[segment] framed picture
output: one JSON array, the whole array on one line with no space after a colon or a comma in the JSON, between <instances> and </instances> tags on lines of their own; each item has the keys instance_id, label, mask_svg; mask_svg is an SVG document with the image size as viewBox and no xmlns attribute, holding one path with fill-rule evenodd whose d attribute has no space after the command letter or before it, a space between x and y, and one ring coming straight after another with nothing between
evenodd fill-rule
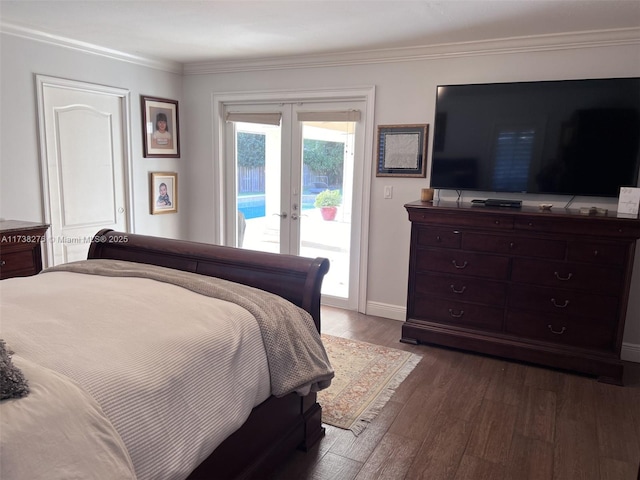
<instances>
[{"instance_id":1,"label":"framed picture","mask_svg":"<svg viewBox=\"0 0 640 480\"><path fill-rule=\"evenodd\" d=\"M151 214L156 214L177 213L178 197L177 173L173 172L151 172L150 177L150 206Z\"/></svg>"},{"instance_id":2,"label":"framed picture","mask_svg":"<svg viewBox=\"0 0 640 480\"><path fill-rule=\"evenodd\" d=\"M154 157L161 158L180 158L179 123L178 102L173 100L141 96L142 119L143 125L143 147L144 157L150 158Z\"/></svg>"},{"instance_id":3,"label":"framed picture","mask_svg":"<svg viewBox=\"0 0 640 480\"><path fill-rule=\"evenodd\" d=\"M428 124L415 124L411 125L378 125L377 156L377 171L376 176L382 177L387 176L412 177L426 177L426 159L428 132Z\"/></svg>"}]
</instances>

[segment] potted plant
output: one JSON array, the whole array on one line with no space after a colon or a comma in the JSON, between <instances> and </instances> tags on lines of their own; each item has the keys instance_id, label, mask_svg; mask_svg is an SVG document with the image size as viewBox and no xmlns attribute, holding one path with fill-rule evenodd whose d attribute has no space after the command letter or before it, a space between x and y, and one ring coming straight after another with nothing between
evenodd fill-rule
<instances>
[{"instance_id":1,"label":"potted plant","mask_svg":"<svg viewBox=\"0 0 640 480\"><path fill-rule=\"evenodd\" d=\"M330 221L334 220L337 212L337 206L341 205L342 197L339 190L331 190L327 189L317 194L314 202L314 206L321 209L321 213L324 220Z\"/></svg>"}]
</instances>

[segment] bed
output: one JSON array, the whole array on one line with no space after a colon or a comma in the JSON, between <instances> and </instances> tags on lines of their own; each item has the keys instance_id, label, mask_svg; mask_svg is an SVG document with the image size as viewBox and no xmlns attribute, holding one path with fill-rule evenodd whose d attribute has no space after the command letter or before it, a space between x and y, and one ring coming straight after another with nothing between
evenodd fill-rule
<instances>
[{"instance_id":1,"label":"bed","mask_svg":"<svg viewBox=\"0 0 640 480\"><path fill-rule=\"evenodd\" d=\"M264 478L295 450L311 448L324 434L316 391L327 387L334 375L320 341L320 287L330 264L325 258L312 259L126 233L106 229L95 234L86 261L55 267L33 277L1 281L2 309L1 336L14 351L12 359L30 383L30 395L0 402L0 419L2 423L0 468L3 478L13 478L8 468L34 472L30 477L55 478L69 466L57 464L66 453L51 453L45 444L60 443L57 436L76 437L63 431L85 416L97 424L98 433L79 438L84 446L98 449L85 454L73 443L63 449L72 456L66 478L217 478ZM60 409L52 415L57 419L49 434L29 408L44 395L44 402ZM142 390L109 389L111 378L123 375L128 383L154 383ZM213 441L206 429L232 417L236 426L225 425ZM132 375L127 368L148 350L152 357ZM20 426L10 426L23 415L36 425L33 435ZM285 314L293 317L285 327L265 333L273 321L281 322ZM240 390L240 400L220 400L227 389ZM75 396L69 409L57 396L69 391ZM235 319L231 323L209 318L210 310ZM227 378L208 394L201 385ZM88 396L88 412L81 411L74 402ZM181 464L175 471L161 464L168 457ZM223 353L212 362L209 342ZM116 366L113 371L93 373L112 361ZM165 405L176 403L180 413L164 412ZM112 406L126 398L125 414ZM45 299L46 311L38 311L40 294ZM198 379L196 387L186 386L186 377ZM110 476L106 477L99 464L103 457ZM243 369L238 373L224 370L228 364ZM39 450L34 456L25 451L35 443ZM175 425L148 420L155 415ZM264 345L256 349L256 330ZM189 336L195 336L194 346L184 344ZM150 441L143 436L148 429L155 436ZM141 451L154 451L141 462ZM136 419L137 410L152 409ZM253 387L248 380L255 377L260 385ZM177 383L179 392L165 390ZM88 361L96 361L100 365L88 367ZM78 337L88 331L88 339ZM225 412L230 405L236 410Z\"/></svg>"}]
</instances>

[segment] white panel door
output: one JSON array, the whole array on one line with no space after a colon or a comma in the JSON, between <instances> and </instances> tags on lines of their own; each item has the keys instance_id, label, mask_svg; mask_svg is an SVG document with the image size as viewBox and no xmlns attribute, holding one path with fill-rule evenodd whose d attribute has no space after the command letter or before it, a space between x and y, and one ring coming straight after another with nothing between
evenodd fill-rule
<instances>
[{"instance_id":1,"label":"white panel door","mask_svg":"<svg viewBox=\"0 0 640 480\"><path fill-rule=\"evenodd\" d=\"M43 195L45 199L45 210L50 228L46 262L48 266L85 259L92 236L102 228L111 228L121 231L127 231L126 144L126 93L106 87L98 87L38 77L40 101L41 146L43 154Z\"/></svg>"}]
</instances>

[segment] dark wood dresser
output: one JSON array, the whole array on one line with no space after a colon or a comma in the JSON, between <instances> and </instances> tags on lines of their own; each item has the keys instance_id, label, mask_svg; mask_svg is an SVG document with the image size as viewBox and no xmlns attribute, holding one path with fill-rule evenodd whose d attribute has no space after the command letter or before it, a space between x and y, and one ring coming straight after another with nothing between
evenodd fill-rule
<instances>
[{"instance_id":1,"label":"dark wood dresser","mask_svg":"<svg viewBox=\"0 0 640 480\"><path fill-rule=\"evenodd\" d=\"M33 275L39 273L42 269L42 244L45 240L45 233L50 225L40 223L11 220L0 221L0 279Z\"/></svg>"},{"instance_id":2,"label":"dark wood dresser","mask_svg":"<svg viewBox=\"0 0 640 480\"><path fill-rule=\"evenodd\" d=\"M529 206L519 209L465 205L452 202L415 202L405 205L412 223L408 290L407 317L402 329L402 341L409 343L431 343L595 375L605 382L621 384L623 368L620 356L636 241L640 236L640 219L616 218L615 212L602 215L583 215L577 210L553 209L547 212Z\"/></svg>"}]
</instances>

